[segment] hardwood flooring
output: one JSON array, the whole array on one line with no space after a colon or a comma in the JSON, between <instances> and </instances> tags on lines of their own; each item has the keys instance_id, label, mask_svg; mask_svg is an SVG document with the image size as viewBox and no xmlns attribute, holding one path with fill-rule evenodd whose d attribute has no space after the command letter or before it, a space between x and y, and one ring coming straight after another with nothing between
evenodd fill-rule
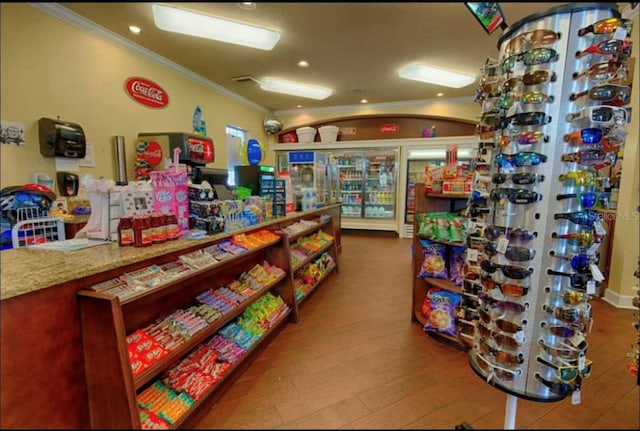
<instances>
[{"instance_id":1,"label":"hardwood flooring","mask_svg":"<svg viewBox=\"0 0 640 431\"><path fill-rule=\"evenodd\" d=\"M452 429L465 422L475 429L504 429L508 395L486 383L470 369L466 353L452 348L425 334L419 325L411 322L411 240L377 236L357 235L342 231L342 252L339 256L340 273L331 275L300 307L300 322L288 325L263 349L195 428L203 429ZM580 405L572 405L570 397L558 402L537 402L516 398L515 429L640 429L640 390L636 378L625 367L632 360L626 356L635 340L635 333L630 323L639 317L633 310L617 309L599 298L592 301L594 320L592 331L588 336L590 357L594 364L592 375L583 382Z\"/></svg>"}]
</instances>

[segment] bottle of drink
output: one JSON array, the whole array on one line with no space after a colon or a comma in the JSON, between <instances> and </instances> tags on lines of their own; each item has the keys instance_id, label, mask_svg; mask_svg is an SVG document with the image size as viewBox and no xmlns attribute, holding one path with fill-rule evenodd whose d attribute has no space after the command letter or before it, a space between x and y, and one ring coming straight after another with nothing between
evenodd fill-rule
<instances>
[{"instance_id":1,"label":"bottle of drink","mask_svg":"<svg viewBox=\"0 0 640 431\"><path fill-rule=\"evenodd\" d=\"M164 220L164 216L156 213L151 216L151 224L153 233L152 238L153 243L163 243L166 239L166 228Z\"/></svg>"},{"instance_id":2,"label":"bottle of drink","mask_svg":"<svg viewBox=\"0 0 640 431\"><path fill-rule=\"evenodd\" d=\"M130 216L121 216L118 226L118 240L119 246L129 246L134 244L133 218Z\"/></svg>"},{"instance_id":3,"label":"bottle of drink","mask_svg":"<svg viewBox=\"0 0 640 431\"><path fill-rule=\"evenodd\" d=\"M178 223L176 215L170 213L164 215L164 221L166 228L166 240L175 240L179 238L179 234L180 232Z\"/></svg>"}]
</instances>

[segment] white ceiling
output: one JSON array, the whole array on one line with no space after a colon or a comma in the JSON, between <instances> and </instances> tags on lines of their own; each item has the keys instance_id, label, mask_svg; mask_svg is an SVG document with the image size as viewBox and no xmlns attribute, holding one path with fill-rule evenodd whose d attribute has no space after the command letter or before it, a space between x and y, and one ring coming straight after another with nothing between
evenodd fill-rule
<instances>
[{"instance_id":1,"label":"white ceiling","mask_svg":"<svg viewBox=\"0 0 640 431\"><path fill-rule=\"evenodd\" d=\"M475 83L459 90L402 79L397 76L397 70L406 63L418 61L459 72L477 75L488 56L498 57L497 43L502 31L487 35L462 2L446 3L312 3L258 3L254 10L244 10L235 2L220 3L165 3L188 9L279 30L283 35L273 51L263 51L166 32L155 28L150 3L59 3L64 7L146 48L271 111L291 110L302 104L303 109L359 104L362 97L375 104L432 99L441 91L446 98L472 98L477 87ZM255 82L235 82L232 77L250 75L259 81L264 75L333 88L334 94L326 100L319 101L262 91ZM507 24L513 24L525 17L566 3L502 2ZM142 27L142 33L134 36L127 28L132 24ZM311 63L309 68L300 68L295 64L303 59Z\"/></svg>"}]
</instances>

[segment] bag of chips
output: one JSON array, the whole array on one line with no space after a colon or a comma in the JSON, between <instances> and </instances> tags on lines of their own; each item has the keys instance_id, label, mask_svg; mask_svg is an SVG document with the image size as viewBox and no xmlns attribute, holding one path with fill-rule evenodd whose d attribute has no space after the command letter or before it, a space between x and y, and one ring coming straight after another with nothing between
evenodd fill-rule
<instances>
[{"instance_id":1,"label":"bag of chips","mask_svg":"<svg viewBox=\"0 0 640 431\"><path fill-rule=\"evenodd\" d=\"M455 337L457 336L456 327L456 317L461 301L461 294L438 288L433 288L428 290L423 302L422 311L423 316L428 320L422 329L426 332L431 331L446 334Z\"/></svg>"},{"instance_id":2,"label":"bag of chips","mask_svg":"<svg viewBox=\"0 0 640 431\"><path fill-rule=\"evenodd\" d=\"M446 252L447 246L439 243L424 239L420 239L420 245L422 246L423 258L420 271L417 277L422 278L426 277L435 278L448 279L448 273L446 265Z\"/></svg>"},{"instance_id":3,"label":"bag of chips","mask_svg":"<svg viewBox=\"0 0 640 431\"><path fill-rule=\"evenodd\" d=\"M463 282L463 275L462 271L465 263L466 249L464 246L451 246L449 249L449 280L453 282L457 286L461 286Z\"/></svg>"}]
</instances>

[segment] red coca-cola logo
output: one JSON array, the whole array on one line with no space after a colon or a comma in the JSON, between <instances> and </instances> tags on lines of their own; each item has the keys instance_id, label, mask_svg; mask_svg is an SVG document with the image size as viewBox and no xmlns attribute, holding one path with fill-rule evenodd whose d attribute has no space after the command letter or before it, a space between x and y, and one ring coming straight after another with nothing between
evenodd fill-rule
<instances>
[{"instance_id":1,"label":"red coca-cola logo","mask_svg":"<svg viewBox=\"0 0 640 431\"><path fill-rule=\"evenodd\" d=\"M164 89L157 84L144 78L136 77L132 77L126 81L125 86L127 93L136 101L146 106L153 108L162 108L168 105L169 101L168 95Z\"/></svg>"},{"instance_id":2,"label":"red coca-cola logo","mask_svg":"<svg viewBox=\"0 0 640 431\"><path fill-rule=\"evenodd\" d=\"M148 162L150 166L154 167L158 165L162 161L163 153L162 149L159 143L155 141L151 141L147 143L146 149L139 155Z\"/></svg>"},{"instance_id":3,"label":"red coca-cola logo","mask_svg":"<svg viewBox=\"0 0 640 431\"><path fill-rule=\"evenodd\" d=\"M383 134L397 134L399 131L399 125L397 124L385 124L380 126L380 133Z\"/></svg>"}]
</instances>

